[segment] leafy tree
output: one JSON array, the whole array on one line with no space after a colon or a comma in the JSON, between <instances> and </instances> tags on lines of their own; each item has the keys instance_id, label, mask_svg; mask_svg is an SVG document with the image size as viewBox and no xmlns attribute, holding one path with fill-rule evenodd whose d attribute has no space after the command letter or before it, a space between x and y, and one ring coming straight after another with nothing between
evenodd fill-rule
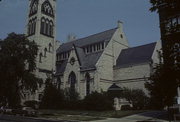
<instances>
[{"instance_id":1,"label":"leafy tree","mask_svg":"<svg viewBox=\"0 0 180 122\"><path fill-rule=\"evenodd\" d=\"M170 66L168 66L162 63L158 64L157 65L154 70L155 70L153 74L151 75L150 79L151 81L146 83L145 85L148 90L149 90L151 97L151 104L155 106L153 107L160 109L166 106L169 106L173 104L174 98L177 94L177 89L179 82L178 78L180 73L180 71L177 70Z\"/></svg>"},{"instance_id":2,"label":"leafy tree","mask_svg":"<svg viewBox=\"0 0 180 122\"><path fill-rule=\"evenodd\" d=\"M165 4L170 6L175 4L173 3L180 4L180 1L178 0L150 0L151 5L152 5L150 9L150 11L155 12L153 11L158 11L160 6L160 5Z\"/></svg>"},{"instance_id":3,"label":"leafy tree","mask_svg":"<svg viewBox=\"0 0 180 122\"><path fill-rule=\"evenodd\" d=\"M151 81L145 84L147 89L150 91L151 99L151 103L157 108L163 108L163 107L172 105L173 103L174 98L177 94L177 88L180 82L180 42L179 29L180 27L178 23L172 24L167 28L164 23L164 26L163 24L164 22L168 22L169 20L170 15L172 16L171 17L179 14L180 8L180 1L178 0L150 0L151 6L150 11L152 12L157 11L160 15L160 19L161 23L160 28L161 26L161 36L163 48L163 54L161 57L163 56L164 60L165 61L161 62L163 60L161 59L159 65L158 63L154 69L154 71L151 75L150 79ZM175 18L171 18L175 20L177 19ZM165 32L169 32L166 35Z\"/></svg>"},{"instance_id":4,"label":"leafy tree","mask_svg":"<svg viewBox=\"0 0 180 122\"><path fill-rule=\"evenodd\" d=\"M61 90L57 89L57 87L53 84L51 79L48 78L46 81L46 86L44 92L44 94L42 100L40 104L40 108L47 109L59 109L64 107L64 99L65 101L64 92Z\"/></svg>"},{"instance_id":5,"label":"leafy tree","mask_svg":"<svg viewBox=\"0 0 180 122\"><path fill-rule=\"evenodd\" d=\"M18 34L12 33L8 35L8 37L1 42L0 57L0 85L0 103L8 104L11 107L16 107L20 105L21 94L23 90L28 90L32 92L34 92L37 88L38 84L41 83L41 79L37 78L33 73L34 70L35 72L36 67L36 63L35 63L38 50L38 47L35 42L29 41L24 34Z\"/></svg>"},{"instance_id":6,"label":"leafy tree","mask_svg":"<svg viewBox=\"0 0 180 122\"><path fill-rule=\"evenodd\" d=\"M134 109L143 109L147 108L147 107L149 103L149 99L141 89L133 89L123 88L122 97L123 98L124 98L132 104Z\"/></svg>"}]
</instances>

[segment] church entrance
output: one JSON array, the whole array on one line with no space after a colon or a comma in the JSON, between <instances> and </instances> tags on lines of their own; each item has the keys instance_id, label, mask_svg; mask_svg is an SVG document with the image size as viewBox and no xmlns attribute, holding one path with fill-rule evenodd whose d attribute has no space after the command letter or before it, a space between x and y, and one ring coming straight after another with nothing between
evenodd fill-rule
<instances>
[{"instance_id":1,"label":"church entrance","mask_svg":"<svg viewBox=\"0 0 180 122\"><path fill-rule=\"evenodd\" d=\"M71 92L75 92L75 88L76 80L76 76L74 72L71 72L69 76L70 90Z\"/></svg>"}]
</instances>

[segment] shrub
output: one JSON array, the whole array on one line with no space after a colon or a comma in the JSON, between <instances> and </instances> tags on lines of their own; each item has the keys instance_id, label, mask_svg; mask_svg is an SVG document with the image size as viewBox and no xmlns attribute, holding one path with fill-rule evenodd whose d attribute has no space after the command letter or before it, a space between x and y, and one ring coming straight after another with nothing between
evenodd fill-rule
<instances>
[{"instance_id":1,"label":"shrub","mask_svg":"<svg viewBox=\"0 0 180 122\"><path fill-rule=\"evenodd\" d=\"M123 92L122 93L122 97L129 101L131 103L132 103L134 109L146 109L148 107L149 103L149 99L141 89L132 89L124 88Z\"/></svg>"},{"instance_id":2,"label":"shrub","mask_svg":"<svg viewBox=\"0 0 180 122\"><path fill-rule=\"evenodd\" d=\"M64 109L73 109L71 110L76 109L80 109L81 101L79 99L79 94L75 91L70 90L72 89L66 89L64 90L65 100Z\"/></svg>"},{"instance_id":3,"label":"shrub","mask_svg":"<svg viewBox=\"0 0 180 122\"><path fill-rule=\"evenodd\" d=\"M106 110L112 110L113 108L112 101L108 99L108 97L107 93L103 92L102 93L94 92L89 95L87 95L83 101L83 108L87 110L99 110L97 111Z\"/></svg>"}]
</instances>

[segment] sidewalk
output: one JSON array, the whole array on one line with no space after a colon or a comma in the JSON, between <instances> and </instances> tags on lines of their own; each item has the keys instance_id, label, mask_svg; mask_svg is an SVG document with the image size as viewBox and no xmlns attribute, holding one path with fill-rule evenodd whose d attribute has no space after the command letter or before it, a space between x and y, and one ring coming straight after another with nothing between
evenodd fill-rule
<instances>
[{"instance_id":1,"label":"sidewalk","mask_svg":"<svg viewBox=\"0 0 180 122\"><path fill-rule=\"evenodd\" d=\"M159 112L145 112L147 113L137 114L121 118L109 118L104 120L100 120L92 121L90 122L146 122L144 121L149 122L147 121L152 122L169 122L169 121L161 119L157 119L160 114Z\"/></svg>"}]
</instances>

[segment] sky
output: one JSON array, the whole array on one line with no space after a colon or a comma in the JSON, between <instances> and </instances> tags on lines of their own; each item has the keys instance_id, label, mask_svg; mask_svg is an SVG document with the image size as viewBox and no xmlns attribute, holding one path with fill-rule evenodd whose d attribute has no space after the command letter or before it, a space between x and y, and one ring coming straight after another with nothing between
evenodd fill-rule
<instances>
[{"instance_id":1,"label":"sky","mask_svg":"<svg viewBox=\"0 0 180 122\"><path fill-rule=\"evenodd\" d=\"M128 40L130 46L136 46L145 44L153 42L160 40L159 20L157 12L149 12L150 5L149 0L57 0L56 19L56 39L63 43L67 41L67 34L73 34L77 36L77 38L82 38L94 34L107 30L117 27L117 21L119 20L123 22L123 29L125 33ZM7 35L7 34L12 32L19 33L25 33L25 28L27 23L28 9L28 0L2 0L0 3L0 39L4 39Z\"/></svg>"}]
</instances>

